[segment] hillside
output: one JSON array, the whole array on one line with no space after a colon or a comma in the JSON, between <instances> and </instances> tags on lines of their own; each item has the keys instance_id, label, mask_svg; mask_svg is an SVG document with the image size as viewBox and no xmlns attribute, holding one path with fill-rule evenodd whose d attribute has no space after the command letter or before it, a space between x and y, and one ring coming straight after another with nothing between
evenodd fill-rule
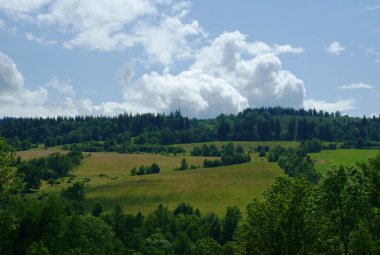
<instances>
[{"instance_id":1,"label":"hillside","mask_svg":"<svg viewBox=\"0 0 380 255\"><path fill-rule=\"evenodd\" d=\"M245 212L245 207L253 198L261 196L263 191L271 185L277 176L283 176L283 171L274 163L268 163L267 161L254 156L251 162L245 164L206 169L202 168L182 171L174 171L180 164L182 159L186 158L187 162L201 167L204 157L179 156L171 156L147 154L91 153L90 157L85 158L79 168L72 172L76 177L74 181L83 181L89 178L88 187L85 192L86 198L86 207L88 211L96 201L101 201L107 211L112 210L117 203L127 212L135 213L139 211L147 213L155 209L161 202L173 210L181 202L189 203L204 212L214 212L222 216L227 206L235 205ZM142 165L149 165L155 162L161 167L161 174L140 176L130 176L130 169ZM70 178L63 178L63 182L57 185L51 186L45 183L41 188L42 192L57 193L73 183L66 183ZM31 153L27 152L18 153L24 158L28 158ZM107 176L98 176L102 174Z\"/></svg>"}]
</instances>

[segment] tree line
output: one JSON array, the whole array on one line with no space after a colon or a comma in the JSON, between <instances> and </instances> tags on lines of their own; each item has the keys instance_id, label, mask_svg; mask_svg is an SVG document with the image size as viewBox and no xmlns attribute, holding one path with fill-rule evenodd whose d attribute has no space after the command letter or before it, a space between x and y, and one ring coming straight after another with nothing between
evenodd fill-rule
<instances>
[{"instance_id":1,"label":"tree line","mask_svg":"<svg viewBox=\"0 0 380 255\"><path fill-rule=\"evenodd\" d=\"M18 150L25 150L36 144L43 144L47 147L66 144L77 144L102 141L107 141L109 147L103 147L97 144L97 148L105 150L111 148L115 150L115 145L144 144L169 145L179 143L186 143L236 140L257 141L286 140L291 141L295 140L300 141L315 139L333 142L344 142L344 147L361 147L379 146L380 138L380 118L375 116L369 118L365 116L361 117L342 116L339 112L331 113L321 111L276 107L272 108L263 108L247 109L235 115L221 115L212 119L190 119L181 115L180 111L176 111L170 114L122 114L112 117L98 116L100 117L88 116L45 118L15 118L7 117L0 119L0 134Z\"/></svg>"}]
</instances>

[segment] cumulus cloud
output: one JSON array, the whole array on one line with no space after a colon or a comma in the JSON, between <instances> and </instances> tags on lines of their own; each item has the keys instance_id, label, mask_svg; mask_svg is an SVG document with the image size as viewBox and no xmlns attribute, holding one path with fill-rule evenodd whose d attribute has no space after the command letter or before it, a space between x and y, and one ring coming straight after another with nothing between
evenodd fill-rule
<instances>
[{"instance_id":1,"label":"cumulus cloud","mask_svg":"<svg viewBox=\"0 0 380 255\"><path fill-rule=\"evenodd\" d=\"M139 77L135 77L133 65L127 64L116 73L123 87L124 102L106 102L96 105L89 99L76 99L74 89L70 84L54 79L42 88L30 92L43 94L42 101L32 106L44 116L62 111L57 115L94 114L105 114L110 115L122 112L168 112L178 108L185 114L192 117L213 117L221 113L236 113L247 107L272 106L285 106L298 108L304 106L305 90L303 81L281 66L280 54L299 54L304 52L304 48L287 45L269 45L263 42L249 42L246 36L238 32L225 32L213 40L207 41L208 35L197 21L186 19L190 6L189 2L166 0L101 0L97 1L83 0L38 0L33 4L21 7L16 4L3 5L2 9L15 19L23 15L25 20L42 28L56 28L64 37L63 45L68 48L81 47L92 50L109 51L118 50L141 45L148 56L148 62L161 63L164 69L162 73L150 71ZM11 76L9 70L0 75L5 80L9 76L16 80L18 71L21 81L6 82L7 86L14 87L13 83L19 85L18 91L28 91L24 88L22 76L15 67L15 74ZM185 59L191 62L188 67L178 73L171 73L170 68L176 61ZM27 32L26 38L40 44L51 44L55 42L49 38L43 38ZM61 101L48 100L56 91L65 95Z\"/></svg>"},{"instance_id":2,"label":"cumulus cloud","mask_svg":"<svg viewBox=\"0 0 380 255\"><path fill-rule=\"evenodd\" d=\"M3 53L0 52L0 105L1 103L0 112L1 115L6 116L13 115L13 113L18 111L20 112L23 110L28 111L29 107L33 107L42 104L46 101L47 95L47 91L44 87L40 87L34 91L24 88L24 80L23 76L16 66L13 60Z\"/></svg>"},{"instance_id":3,"label":"cumulus cloud","mask_svg":"<svg viewBox=\"0 0 380 255\"><path fill-rule=\"evenodd\" d=\"M345 48L339 43L341 42L336 41L332 43L326 48L326 50L327 52L332 54L339 55L344 51L345 51Z\"/></svg>"},{"instance_id":4,"label":"cumulus cloud","mask_svg":"<svg viewBox=\"0 0 380 255\"><path fill-rule=\"evenodd\" d=\"M187 58L191 56L192 51L187 39L190 36L205 34L197 21L194 21L190 23L183 23L181 19L181 15L177 15L173 17L169 16L163 17L157 26L154 26L146 22L139 23L134 29L134 41L142 43L149 56L151 61L163 63L165 65L171 64L175 55L178 58Z\"/></svg>"},{"instance_id":5,"label":"cumulus cloud","mask_svg":"<svg viewBox=\"0 0 380 255\"><path fill-rule=\"evenodd\" d=\"M328 112L345 111L350 110L356 108L354 107L355 101L351 99L345 100L339 100L335 102L327 102L322 100L320 101L312 99L308 99L304 101L304 108L307 109L314 109L328 111Z\"/></svg>"},{"instance_id":6,"label":"cumulus cloud","mask_svg":"<svg viewBox=\"0 0 380 255\"><path fill-rule=\"evenodd\" d=\"M48 83L43 87L39 87L33 91L24 87L24 80L23 76L12 59L0 51L0 116L16 116L20 117L51 116L59 116L57 115L71 116L79 114L78 108L73 98L70 97L74 95L73 89L69 84L61 82L57 79L54 79ZM49 95L48 89L53 89L59 92L59 93L67 95L62 102L50 102L48 99Z\"/></svg>"},{"instance_id":7,"label":"cumulus cloud","mask_svg":"<svg viewBox=\"0 0 380 255\"><path fill-rule=\"evenodd\" d=\"M363 89L367 89L371 90L375 88L371 85L363 83L352 83L352 84L341 86L340 89L347 90L352 90Z\"/></svg>"},{"instance_id":8,"label":"cumulus cloud","mask_svg":"<svg viewBox=\"0 0 380 255\"><path fill-rule=\"evenodd\" d=\"M283 53L285 50L291 52L292 47L282 47L281 53L277 50L279 46L271 47L263 43L249 43L244 35L239 32L226 33L219 36L208 46L203 47L196 56L193 64L186 70L174 75L167 72L160 74L156 72L146 74L133 85L125 88L125 101L134 104L141 104L161 112L167 112L171 110L180 108L183 113L189 116L202 117L213 117L220 113L235 113L247 107L266 106L275 106L279 105L297 107L302 107L305 94L304 82L290 72L282 69L281 62L276 54ZM247 59L242 58L243 54Z\"/></svg>"},{"instance_id":9,"label":"cumulus cloud","mask_svg":"<svg viewBox=\"0 0 380 255\"><path fill-rule=\"evenodd\" d=\"M7 13L10 17L17 21L21 19L40 28L53 28L62 34L64 38L60 43L67 48L81 47L90 50L109 51L120 50L132 47L143 46L148 54L149 60L167 65L172 63L174 58L186 58L192 55L192 50L187 37L198 35L205 36L205 34L197 21L185 21L190 6L189 2L174 2L170 0L99 0L95 1L85 0L34 0L8 1L0 0L0 9ZM25 33L26 38L39 44L46 45L56 44L58 39L45 38L29 33Z\"/></svg>"},{"instance_id":10,"label":"cumulus cloud","mask_svg":"<svg viewBox=\"0 0 380 255\"><path fill-rule=\"evenodd\" d=\"M123 103L109 102L105 102L95 106L89 99L76 99L74 88L70 83L61 81L56 78L51 80L42 87L32 90L25 88L23 76L12 59L0 51L0 116L34 117L39 116L47 117L48 116L69 116L93 114L94 115L114 115L125 112L137 113L138 112L155 112L154 109L148 108L142 105L138 105Z\"/></svg>"}]
</instances>

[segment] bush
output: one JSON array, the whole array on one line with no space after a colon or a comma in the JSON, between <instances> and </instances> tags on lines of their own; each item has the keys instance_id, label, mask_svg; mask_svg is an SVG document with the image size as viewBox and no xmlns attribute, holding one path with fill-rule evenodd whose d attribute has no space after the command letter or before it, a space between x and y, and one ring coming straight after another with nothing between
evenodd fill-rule
<instances>
[{"instance_id":1,"label":"bush","mask_svg":"<svg viewBox=\"0 0 380 255\"><path fill-rule=\"evenodd\" d=\"M130 170L131 176L141 175L150 174L156 174L160 172L160 168L158 164L156 163L154 163L150 166L145 166L141 165L138 170L136 167L135 167Z\"/></svg>"}]
</instances>

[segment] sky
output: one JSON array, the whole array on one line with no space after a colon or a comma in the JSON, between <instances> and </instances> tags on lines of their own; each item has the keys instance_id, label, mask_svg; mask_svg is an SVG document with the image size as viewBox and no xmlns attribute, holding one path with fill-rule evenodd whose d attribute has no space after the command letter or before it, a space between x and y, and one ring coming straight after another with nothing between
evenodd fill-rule
<instances>
[{"instance_id":1,"label":"sky","mask_svg":"<svg viewBox=\"0 0 380 255\"><path fill-rule=\"evenodd\" d=\"M331 112L339 111L352 116L371 116L380 114L380 1L352 0L319 1L311 0L258 1L254 0L195 0L189 1L171 0L0 0L0 116L33 117L92 115L114 115L122 113L169 113L178 109L187 117L210 118L222 114L234 114L249 107L277 106L323 110Z\"/></svg>"}]
</instances>

